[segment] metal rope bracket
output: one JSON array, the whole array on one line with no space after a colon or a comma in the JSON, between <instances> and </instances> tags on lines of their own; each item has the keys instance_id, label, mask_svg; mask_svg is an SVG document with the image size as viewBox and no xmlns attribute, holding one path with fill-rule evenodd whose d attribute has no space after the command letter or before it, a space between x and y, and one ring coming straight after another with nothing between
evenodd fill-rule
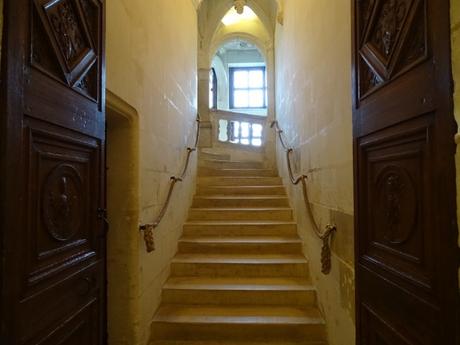
<instances>
[{"instance_id":1,"label":"metal rope bracket","mask_svg":"<svg viewBox=\"0 0 460 345\"><path fill-rule=\"evenodd\" d=\"M318 238L322 241L321 258L322 273L326 275L330 273L331 269L331 251L330 247L332 238L337 229L336 225L327 224L323 232L320 231L318 224L315 219L314 216L309 199L307 185L307 175L302 175L295 177L292 170L291 155L293 153L293 149L287 145L282 135L283 131L279 127L278 121L273 121L270 127L275 129L281 144L286 154L286 161L290 180L293 185L298 185L301 181L302 185L302 190L305 206L309 217L313 227L313 229Z\"/></svg>"}]
</instances>

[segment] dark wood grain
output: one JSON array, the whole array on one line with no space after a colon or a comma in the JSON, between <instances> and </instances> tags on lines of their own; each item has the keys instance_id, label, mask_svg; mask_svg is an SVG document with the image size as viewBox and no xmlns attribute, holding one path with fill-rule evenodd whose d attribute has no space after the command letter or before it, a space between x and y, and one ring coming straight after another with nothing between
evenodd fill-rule
<instances>
[{"instance_id":1,"label":"dark wood grain","mask_svg":"<svg viewBox=\"0 0 460 345\"><path fill-rule=\"evenodd\" d=\"M105 129L104 96L105 83L104 46L104 2L100 0L7 0L5 4L5 31L2 52L2 92L1 133L2 137L1 222L2 235L1 344L105 344L106 282L105 225L97 211L105 208Z\"/></svg>"},{"instance_id":2,"label":"dark wood grain","mask_svg":"<svg viewBox=\"0 0 460 345\"><path fill-rule=\"evenodd\" d=\"M353 5L354 21L353 91L354 103L353 125L354 131L355 200L356 218L355 233L357 324L358 344L444 345L459 344L459 291L457 277L458 262L455 169L454 158L455 150L454 137L456 130L453 114L450 51L449 0L355 0Z\"/></svg>"}]
</instances>

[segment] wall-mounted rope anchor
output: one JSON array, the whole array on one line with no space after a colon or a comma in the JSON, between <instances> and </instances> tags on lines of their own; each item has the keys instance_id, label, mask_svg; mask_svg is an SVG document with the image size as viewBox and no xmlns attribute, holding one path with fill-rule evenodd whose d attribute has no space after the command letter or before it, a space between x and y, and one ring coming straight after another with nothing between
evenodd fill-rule
<instances>
[{"instance_id":1,"label":"wall-mounted rope anchor","mask_svg":"<svg viewBox=\"0 0 460 345\"><path fill-rule=\"evenodd\" d=\"M150 225L144 225L140 227L140 230L143 231L144 235L144 240L146 245L146 249L149 254L155 250L155 244L154 237L153 233L154 227L151 223Z\"/></svg>"}]
</instances>

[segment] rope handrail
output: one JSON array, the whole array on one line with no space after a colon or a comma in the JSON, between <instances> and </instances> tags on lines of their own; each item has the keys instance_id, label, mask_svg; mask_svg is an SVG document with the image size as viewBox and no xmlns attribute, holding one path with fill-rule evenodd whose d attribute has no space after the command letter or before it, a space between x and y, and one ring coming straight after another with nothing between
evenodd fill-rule
<instances>
[{"instance_id":1,"label":"rope handrail","mask_svg":"<svg viewBox=\"0 0 460 345\"><path fill-rule=\"evenodd\" d=\"M179 176L171 176L170 181L168 193L161 209L158 215L153 223L146 224L140 225L139 229L144 232L144 240L146 244L146 248L149 253L155 250L153 231L158 226L165 215L168 209L173 192L176 184L183 181L186 175L190 161L191 154L197 150L199 140L200 132L200 124L201 120L199 114L197 114L196 125L196 135L194 145L193 147L187 147L186 149L187 153L185 163L182 171Z\"/></svg>"},{"instance_id":2,"label":"rope handrail","mask_svg":"<svg viewBox=\"0 0 460 345\"><path fill-rule=\"evenodd\" d=\"M308 215L312 224L314 232L323 244L321 254L322 274L329 274L331 270L331 254L330 245L333 234L337 231L337 227L335 225L327 224L324 231L321 231L314 217L309 198L307 186L307 182L308 176L303 174L297 177L294 176L292 169L291 156L293 149L287 145L285 140L283 137L283 130L280 129L278 121L273 121L270 126L270 127L275 129L281 144L285 152L289 177L292 184L295 185L302 184L302 190L304 201Z\"/></svg>"}]
</instances>

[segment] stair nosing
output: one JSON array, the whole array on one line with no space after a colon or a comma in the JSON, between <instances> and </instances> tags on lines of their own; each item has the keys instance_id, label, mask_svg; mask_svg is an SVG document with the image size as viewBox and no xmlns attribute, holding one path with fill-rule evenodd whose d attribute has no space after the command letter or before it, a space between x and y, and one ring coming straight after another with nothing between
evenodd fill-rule
<instances>
[{"instance_id":1,"label":"stair nosing","mask_svg":"<svg viewBox=\"0 0 460 345\"><path fill-rule=\"evenodd\" d=\"M257 305L238 305L226 306L225 308L219 307L212 307L208 305L193 305L192 309L206 311L222 309L227 311L227 315L208 315L204 314L196 315L187 315L181 314L180 318L171 315L170 310L182 311L188 308L180 307L183 305L163 304L158 310L153 319L153 322L158 323L193 324L220 324L224 325L228 324L239 325L237 324L254 325L325 325L325 321L317 307L279 307L272 305L263 306ZM293 316L274 314L266 315L254 313L243 315L228 315L228 310L242 310L242 309L262 311L267 310L289 311L288 310L305 313L305 315ZM312 315L306 315L310 311ZM162 315L165 311L167 315Z\"/></svg>"}]
</instances>

